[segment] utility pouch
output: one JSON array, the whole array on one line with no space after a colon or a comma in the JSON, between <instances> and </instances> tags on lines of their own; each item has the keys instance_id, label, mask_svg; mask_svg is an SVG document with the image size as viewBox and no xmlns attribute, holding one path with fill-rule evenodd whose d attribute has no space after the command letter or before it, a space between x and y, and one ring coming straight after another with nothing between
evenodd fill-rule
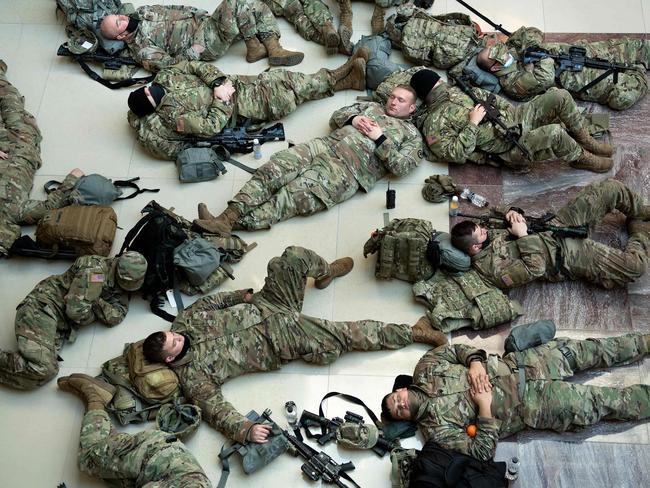
<instances>
[{"instance_id":1,"label":"utility pouch","mask_svg":"<svg viewBox=\"0 0 650 488\"><path fill-rule=\"evenodd\" d=\"M184 183L207 181L214 179L226 173L226 169L223 162L231 156L225 148L220 149L226 153L217 154L212 148L194 147L183 149L176 158L176 164L180 181ZM225 154L227 156L224 160Z\"/></svg>"},{"instance_id":2,"label":"utility pouch","mask_svg":"<svg viewBox=\"0 0 650 488\"><path fill-rule=\"evenodd\" d=\"M205 282L210 276L220 265L222 256L222 252L208 241L198 236L197 238L185 241L175 248L173 261L175 266L182 268L190 284L197 286Z\"/></svg>"},{"instance_id":3,"label":"utility pouch","mask_svg":"<svg viewBox=\"0 0 650 488\"><path fill-rule=\"evenodd\" d=\"M556 327L552 320L540 320L535 322L521 325L513 327L509 335L505 340L505 352L508 353L521 351L544 344L550 341L555 337Z\"/></svg>"}]
</instances>

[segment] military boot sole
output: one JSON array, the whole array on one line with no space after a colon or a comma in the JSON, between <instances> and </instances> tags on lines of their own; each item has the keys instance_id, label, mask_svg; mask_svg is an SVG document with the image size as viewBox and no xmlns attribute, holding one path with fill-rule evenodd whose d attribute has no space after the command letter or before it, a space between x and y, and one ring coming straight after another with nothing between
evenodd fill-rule
<instances>
[{"instance_id":1,"label":"military boot sole","mask_svg":"<svg viewBox=\"0 0 650 488\"><path fill-rule=\"evenodd\" d=\"M299 64L303 61L304 57L304 53L300 52L296 52L289 55L277 56L269 56L269 64L272 66L293 66Z\"/></svg>"},{"instance_id":2,"label":"military boot sole","mask_svg":"<svg viewBox=\"0 0 650 488\"><path fill-rule=\"evenodd\" d=\"M326 53L329 55L337 54L340 42L340 37L336 31L329 31L324 34L324 42L326 49Z\"/></svg>"}]
</instances>

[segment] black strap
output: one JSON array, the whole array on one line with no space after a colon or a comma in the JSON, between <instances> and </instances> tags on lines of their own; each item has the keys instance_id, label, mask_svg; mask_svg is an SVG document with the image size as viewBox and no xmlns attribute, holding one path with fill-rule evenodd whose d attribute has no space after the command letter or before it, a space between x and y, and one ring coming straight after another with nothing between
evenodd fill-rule
<instances>
[{"instance_id":1,"label":"black strap","mask_svg":"<svg viewBox=\"0 0 650 488\"><path fill-rule=\"evenodd\" d=\"M323 402L327 399L333 397L339 397L352 403L363 407L377 428L381 428L378 417L375 414L362 400L355 396L343 393L333 391L326 394L322 399L319 405L319 416L324 417L322 406ZM323 434L326 433L323 426Z\"/></svg>"},{"instance_id":2,"label":"black strap","mask_svg":"<svg viewBox=\"0 0 650 488\"><path fill-rule=\"evenodd\" d=\"M49 194L58 189L58 188L62 183L62 182L55 180L48 180L43 186L45 193L49 195Z\"/></svg>"},{"instance_id":3,"label":"black strap","mask_svg":"<svg viewBox=\"0 0 650 488\"><path fill-rule=\"evenodd\" d=\"M89 77L95 81L110 89L116 89L131 86L137 84L144 84L152 82L156 75L145 76L147 77L131 78L114 82L105 79L91 69L87 63L79 56L75 56L74 58Z\"/></svg>"},{"instance_id":4,"label":"black strap","mask_svg":"<svg viewBox=\"0 0 650 488\"><path fill-rule=\"evenodd\" d=\"M114 186L118 187L122 187L131 188L135 190L132 194L125 196L120 196L114 200L124 200L133 198L138 195L145 192L151 192L156 193L160 191L160 189L149 189L145 188L141 189L135 182L140 180L140 177L135 177L128 180L117 180L113 182Z\"/></svg>"}]
</instances>

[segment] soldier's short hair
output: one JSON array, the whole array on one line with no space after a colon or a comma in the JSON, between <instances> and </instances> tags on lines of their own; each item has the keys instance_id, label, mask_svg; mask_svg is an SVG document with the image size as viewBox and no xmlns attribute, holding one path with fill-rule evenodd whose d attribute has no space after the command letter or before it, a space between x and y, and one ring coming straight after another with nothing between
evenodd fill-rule
<instances>
[{"instance_id":1,"label":"soldier's short hair","mask_svg":"<svg viewBox=\"0 0 650 488\"><path fill-rule=\"evenodd\" d=\"M166 356L163 350L166 340L166 336L165 332L160 331L149 335L143 342L143 355L149 362L158 363L165 363L165 358Z\"/></svg>"},{"instance_id":2,"label":"soldier's short hair","mask_svg":"<svg viewBox=\"0 0 650 488\"><path fill-rule=\"evenodd\" d=\"M468 252L471 246L477 243L473 234L477 227L475 223L470 220L465 220L455 225L451 230L451 242L453 246L465 252Z\"/></svg>"},{"instance_id":3,"label":"soldier's short hair","mask_svg":"<svg viewBox=\"0 0 650 488\"><path fill-rule=\"evenodd\" d=\"M397 420L392 415L388 407L388 402L387 404L388 397L393 393L389 393L384 396L381 403L381 414L382 420L395 421Z\"/></svg>"},{"instance_id":4,"label":"soldier's short hair","mask_svg":"<svg viewBox=\"0 0 650 488\"><path fill-rule=\"evenodd\" d=\"M412 95L414 103L417 99L417 94L416 92L410 85L406 84L397 84L394 89L399 88L409 92Z\"/></svg>"}]
</instances>

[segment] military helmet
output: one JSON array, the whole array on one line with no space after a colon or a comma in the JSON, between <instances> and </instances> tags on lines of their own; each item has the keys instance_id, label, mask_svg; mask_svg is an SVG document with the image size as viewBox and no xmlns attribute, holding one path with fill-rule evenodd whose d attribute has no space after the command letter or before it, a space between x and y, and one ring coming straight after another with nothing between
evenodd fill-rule
<instances>
[{"instance_id":1,"label":"military helmet","mask_svg":"<svg viewBox=\"0 0 650 488\"><path fill-rule=\"evenodd\" d=\"M139 289L143 283L147 268L147 262L143 255L134 251L128 251L118 257L116 275L117 282L122 289L129 291L134 291Z\"/></svg>"},{"instance_id":2,"label":"military helmet","mask_svg":"<svg viewBox=\"0 0 650 488\"><path fill-rule=\"evenodd\" d=\"M180 440L186 440L198 427L201 421L201 411L199 407L192 404L168 403L161 406L156 416L156 425L159 430L173 434Z\"/></svg>"},{"instance_id":3,"label":"military helmet","mask_svg":"<svg viewBox=\"0 0 650 488\"><path fill-rule=\"evenodd\" d=\"M81 54L92 53L96 51L99 44L97 37L90 29L82 29L78 30L72 29L67 29L68 39L64 46L73 54Z\"/></svg>"}]
</instances>

